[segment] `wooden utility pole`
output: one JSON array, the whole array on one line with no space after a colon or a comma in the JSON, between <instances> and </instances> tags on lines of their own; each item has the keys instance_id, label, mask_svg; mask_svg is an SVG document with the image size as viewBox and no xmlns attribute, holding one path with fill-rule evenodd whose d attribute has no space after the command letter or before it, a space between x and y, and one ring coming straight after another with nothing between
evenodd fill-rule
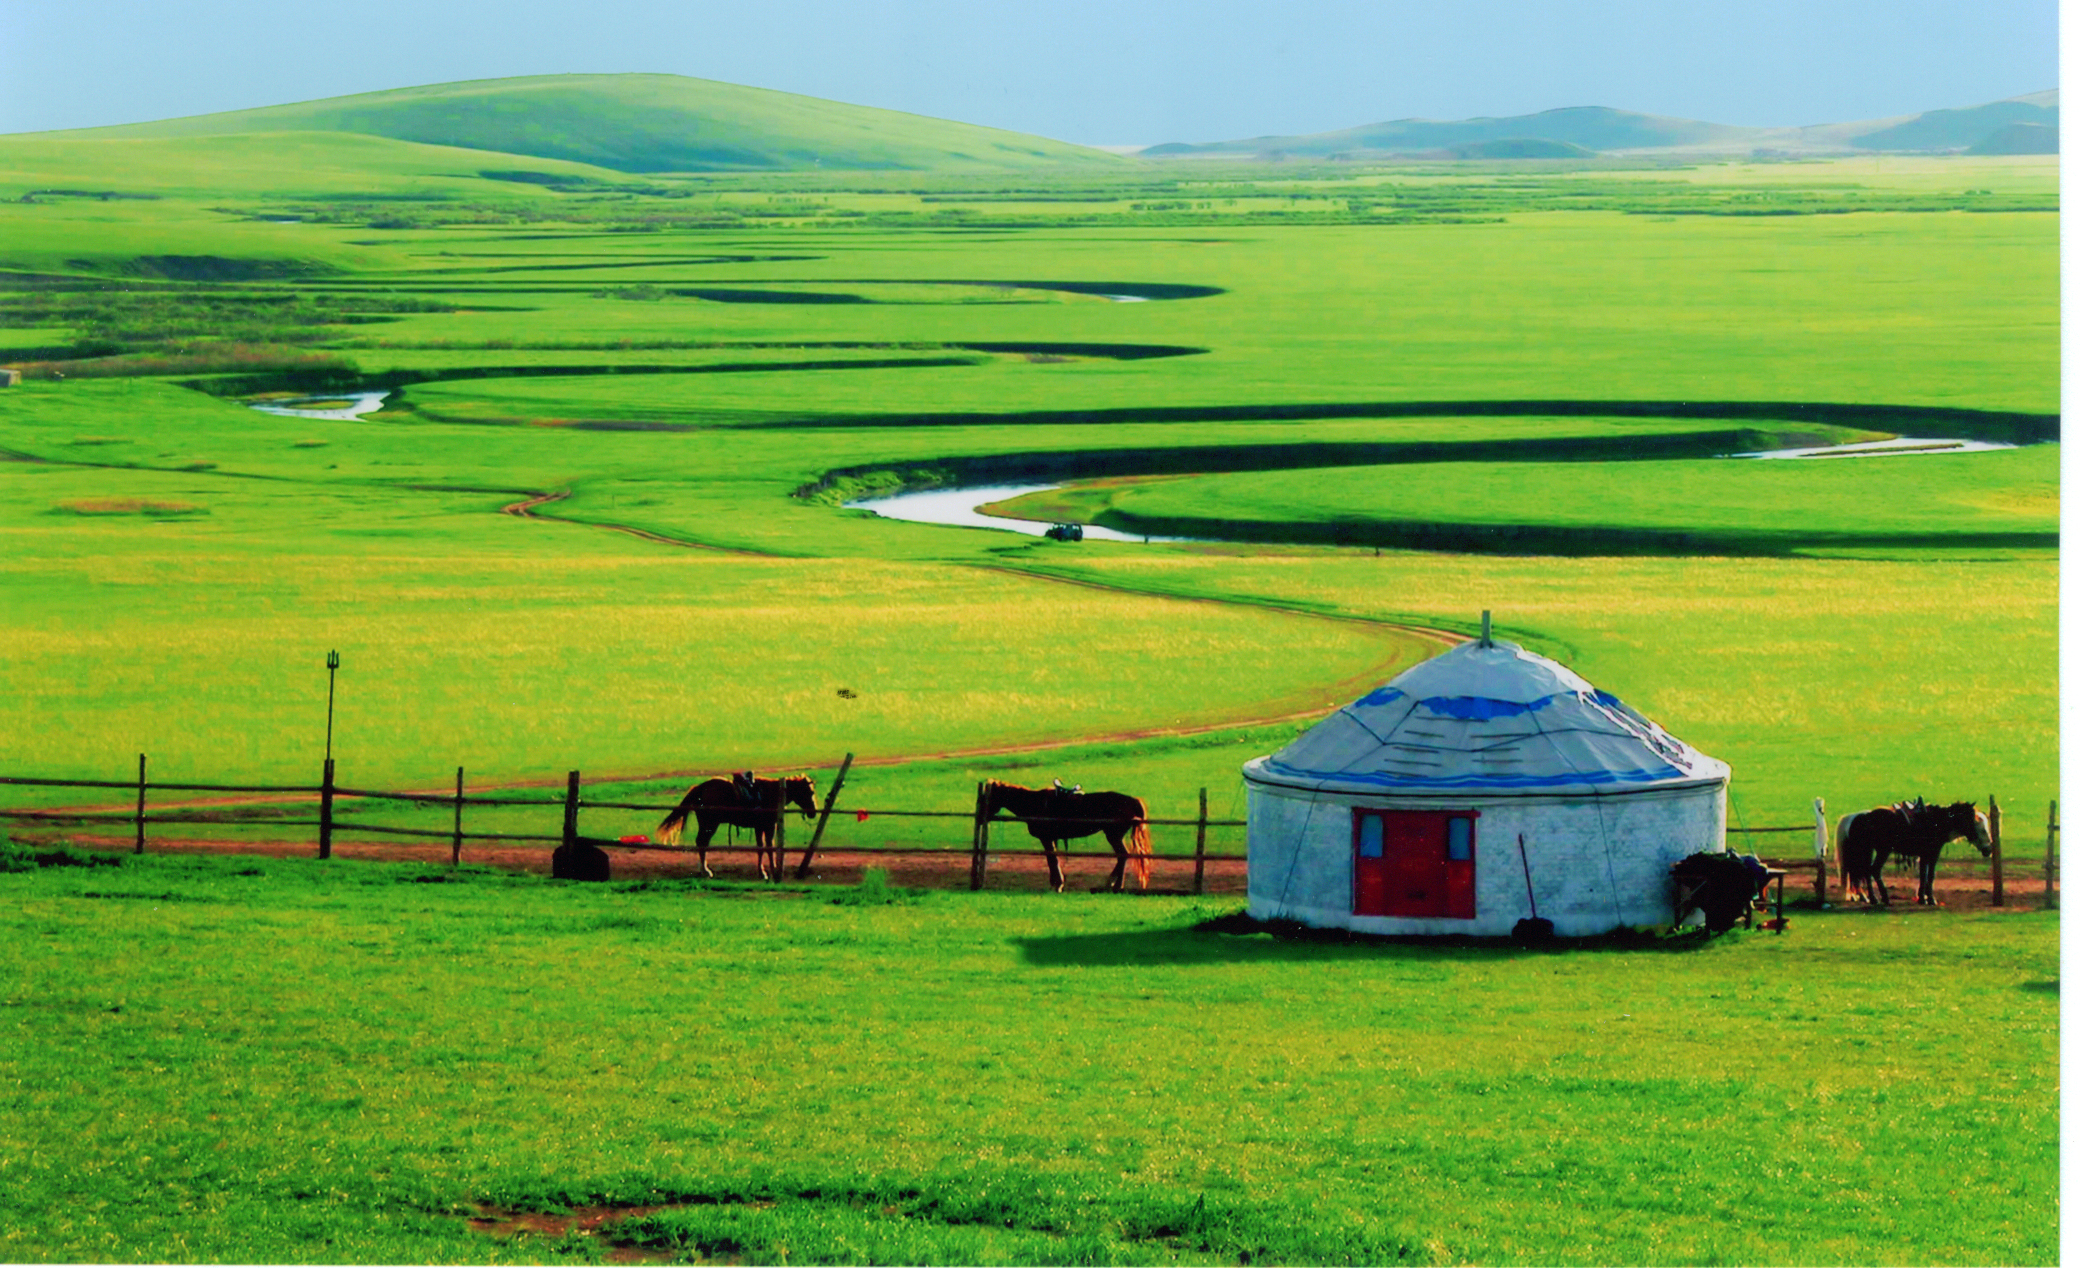
<instances>
[{"instance_id":1,"label":"wooden utility pole","mask_svg":"<svg viewBox=\"0 0 2080 1268\"><path fill-rule=\"evenodd\" d=\"M564 803L562 834L562 846L567 849L576 845L580 783L580 772L576 770L568 771L566 797Z\"/></svg>"},{"instance_id":2,"label":"wooden utility pole","mask_svg":"<svg viewBox=\"0 0 2080 1268\"><path fill-rule=\"evenodd\" d=\"M2057 801L2052 800L2048 815L2044 865L2042 907L2047 910L2058 907L2056 892L2058 861L2057 848L2059 829Z\"/></svg>"},{"instance_id":3,"label":"wooden utility pole","mask_svg":"<svg viewBox=\"0 0 2080 1268\"><path fill-rule=\"evenodd\" d=\"M146 774L147 762L146 755L140 754L138 760L138 782L135 821L135 854L142 855L145 851L145 820Z\"/></svg>"},{"instance_id":4,"label":"wooden utility pole","mask_svg":"<svg viewBox=\"0 0 2080 1268\"><path fill-rule=\"evenodd\" d=\"M1988 817L1991 853L1992 896L1991 901L1994 906L2004 906L2004 889L2003 860L2001 844L2001 812L1996 796L1988 795Z\"/></svg>"},{"instance_id":5,"label":"wooden utility pole","mask_svg":"<svg viewBox=\"0 0 2080 1268\"><path fill-rule=\"evenodd\" d=\"M1206 834L1208 823L1208 790L1203 786L1199 791L1199 806L1196 833L1193 891L1196 896L1204 893L1204 875L1206 856Z\"/></svg>"},{"instance_id":6,"label":"wooden utility pole","mask_svg":"<svg viewBox=\"0 0 2080 1268\"><path fill-rule=\"evenodd\" d=\"M855 756L849 751L845 756L823 805L810 840L798 865L796 874L797 880L806 880L812 860L820 844L821 838Z\"/></svg>"},{"instance_id":7,"label":"wooden utility pole","mask_svg":"<svg viewBox=\"0 0 2080 1268\"><path fill-rule=\"evenodd\" d=\"M335 776L334 759L327 757L324 761L321 788L321 797L318 858L322 860L331 858L333 823Z\"/></svg>"},{"instance_id":8,"label":"wooden utility pole","mask_svg":"<svg viewBox=\"0 0 2080 1268\"><path fill-rule=\"evenodd\" d=\"M987 863L987 847L988 819L985 812L986 796L986 783L978 781L976 792L971 849L971 870L970 885L971 891L980 891L983 886Z\"/></svg>"},{"instance_id":9,"label":"wooden utility pole","mask_svg":"<svg viewBox=\"0 0 2080 1268\"><path fill-rule=\"evenodd\" d=\"M1816 797L1813 802L1815 821L1814 853L1816 864L1816 901L1823 909L1826 905L1828 874L1828 856L1829 834L1824 799Z\"/></svg>"}]
</instances>

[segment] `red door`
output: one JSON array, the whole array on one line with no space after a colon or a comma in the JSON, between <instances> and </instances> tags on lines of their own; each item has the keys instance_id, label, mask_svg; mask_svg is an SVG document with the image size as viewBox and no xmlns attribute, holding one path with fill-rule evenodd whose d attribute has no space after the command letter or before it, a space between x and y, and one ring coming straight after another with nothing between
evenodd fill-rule
<instances>
[{"instance_id":1,"label":"red door","mask_svg":"<svg viewBox=\"0 0 2080 1268\"><path fill-rule=\"evenodd\" d=\"M1470 918L1475 916L1473 829L1477 811L1388 811L1354 810L1353 915Z\"/></svg>"}]
</instances>

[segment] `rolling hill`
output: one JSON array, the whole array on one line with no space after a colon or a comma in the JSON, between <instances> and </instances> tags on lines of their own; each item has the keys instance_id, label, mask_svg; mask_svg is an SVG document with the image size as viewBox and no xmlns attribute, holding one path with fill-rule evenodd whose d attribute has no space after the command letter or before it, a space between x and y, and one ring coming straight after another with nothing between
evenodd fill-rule
<instances>
[{"instance_id":1,"label":"rolling hill","mask_svg":"<svg viewBox=\"0 0 2080 1268\"><path fill-rule=\"evenodd\" d=\"M1143 158L1299 159L1372 158L1393 155L1472 158L1561 156L1575 150L1627 154L1742 154L1761 151L1807 154L1883 151L1950 152L1987 144L1997 133L2022 123L2041 131L2009 135L1994 145L2045 145L2048 131L2051 149L2003 149L1993 152L2056 152L2057 94L2054 90L1966 109L1929 111L1915 116L1790 128L1743 127L1594 107L1556 109L1530 115L1450 121L1407 119L1302 136L1272 136L1198 144L1168 143L1139 151Z\"/></svg>"},{"instance_id":2,"label":"rolling hill","mask_svg":"<svg viewBox=\"0 0 2080 1268\"><path fill-rule=\"evenodd\" d=\"M1124 160L1104 152L1023 134L671 74L541 76L442 84L130 125L33 135L48 141L200 138L275 133L344 134L574 163L625 173L804 170L808 169L970 171L1117 165Z\"/></svg>"}]
</instances>

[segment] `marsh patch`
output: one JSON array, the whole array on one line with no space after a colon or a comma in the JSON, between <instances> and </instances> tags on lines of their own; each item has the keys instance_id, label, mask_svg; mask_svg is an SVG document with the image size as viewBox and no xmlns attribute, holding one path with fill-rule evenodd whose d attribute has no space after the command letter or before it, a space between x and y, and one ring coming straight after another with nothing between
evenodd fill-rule
<instances>
[{"instance_id":1,"label":"marsh patch","mask_svg":"<svg viewBox=\"0 0 2080 1268\"><path fill-rule=\"evenodd\" d=\"M76 499L59 503L52 507L50 514L88 517L139 516L154 518L169 518L209 514L207 508L197 504L173 501L160 501L135 498Z\"/></svg>"}]
</instances>

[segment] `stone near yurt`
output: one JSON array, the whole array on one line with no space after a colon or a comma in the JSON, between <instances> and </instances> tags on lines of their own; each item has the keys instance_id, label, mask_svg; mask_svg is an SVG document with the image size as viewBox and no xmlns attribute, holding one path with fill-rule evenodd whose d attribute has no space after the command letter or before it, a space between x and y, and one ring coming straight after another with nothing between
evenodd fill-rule
<instances>
[{"instance_id":1,"label":"stone near yurt","mask_svg":"<svg viewBox=\"0 0 2080 1268\"><path fill-rule=\"evenodd\" d=\"M1589 936L1622 926L1670 923L1675 914L1671 866L1695 852L1724 849L1728 765L1676 740L1656 724L1552 660L1485 635L1417 665L1313 727L1279 752L1247 762L1249 915L1382 934L1508 936L1519 920L1543 917L1560 936Z\"/></svg>"}]
</instances>

